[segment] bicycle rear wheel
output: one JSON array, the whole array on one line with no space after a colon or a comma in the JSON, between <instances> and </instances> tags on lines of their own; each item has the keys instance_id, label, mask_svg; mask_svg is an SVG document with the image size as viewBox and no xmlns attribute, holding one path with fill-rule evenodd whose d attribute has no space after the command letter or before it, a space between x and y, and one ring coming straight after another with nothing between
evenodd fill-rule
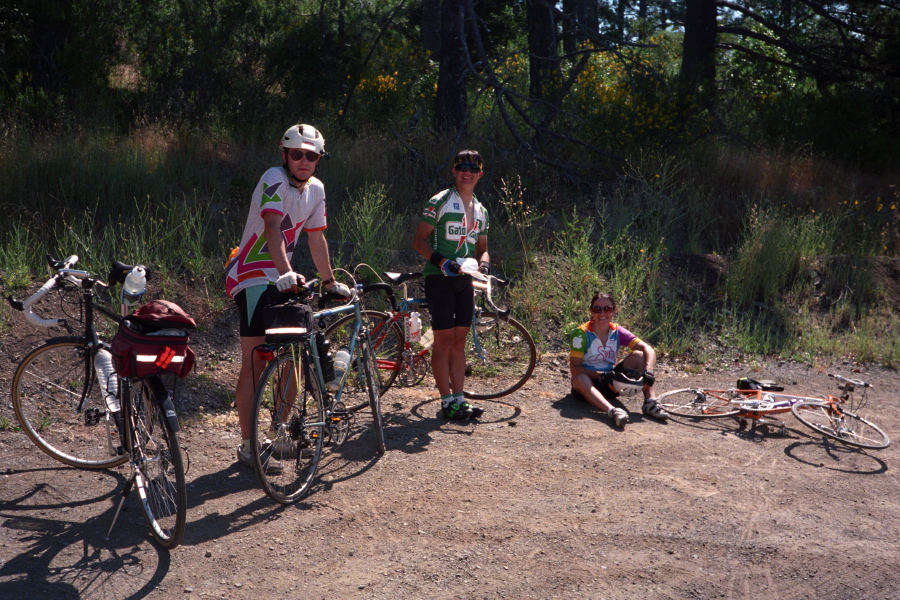
<instances>
[{"instance_id":1,"label":"bicycle rear wheel","mask_svg":"<svg viewBox=\"0 0 900 600\"><path fill-rule=\"evenodd\" d=\"M183 459L176 431L166 416L166 405L173 410L171 403L167 403L169 391L159 377L151 376L136 381L133 390L133 439L132 460L135 470L135 485L141 501L141 505L153 537L160 546L169 549L175 548L181 541L185 529L187 504L185 475Z\"/></svg>"},{"instance_id":2,"label":"bicycle rear wheel","mask_svg":"<svg viewBox=\"0 0 900 600\"><path fill-rule=\"evenodd\" d=\"M680 389L661 394L657 399L658 403L669 413L679 416L695 418L714 418L730 416L738 414L741 410L738 406L731 404L727 396L727 391L697 389Z\"/></svg>"},{"instance_id":3,"label":"bicycle rear wheel","mask_svg":"<svg viewBox=\"0 0 900 600\"><path fill-rule=\"evenodd\" d=\"M475 323L475 330L466 340L466 375L464 396L471 399L492 399L507 395L520 388L531 376L535 367L537 356L536 346L531 336L522 324L510 317L499 318L493 313L483 312Z\"/></svg>"},{"instance_id":4,"label":"bicycle rear wheel","mask_svg":"<svg viewBox=\"0 0 900 600\"><path fill-rule=\"evenodd\" d=\"M373 427L375 431L376 443L377 450L379 454L384 454L386 450L383 421L380 402L380 388L374 374L377 369L374 357L367 343L363 342L361 345L361 354L364 366L364 372L368 394L370 407L373 417Z\"/></svg>"},{"instance_id":5,"label":"bicycle rear wheel","mask_svg":"<svg viewBox=\"0 0 900 600\"><path fill-rule=\"evenodd\" d=\"M24 432L44 453L67 465L78 468L95 469L109 468L125 463L128 458L115 450L120 445L118 428L107 408L94 375L90 349L84 339L73 337L52 340L28 354L20 363L13 377L12 400L15 413ZM84 405L77 409L84 395Z\"/></svg>"},{"instance_id":6,"label":"bicycle rear wheel","mask_svg":"<svg viewBox=\"0 0 900 600\"><path fill-rule=\"evenodd\" d=\"M404 336L400 326L386 313L373 310L362 310L363 325L370 330L370 337L377 361L377 376L381 386L380 393L385 393L394 382L401 368L402 355L404 348ZM349 314L332 323L325 331L323 336L331 342L332 351L336 352L342 347L349 347L355 324L355 314Z\"/></svg>"},{"instance_id":7,"label":"bicycle rear wheel","mask_svg":"<svg viewBox=\"0 0 900 600\"><path fill-rule=\"evenodd\" d=\"M281 504L294 504L308 493L314 481L321 456L324 438L326 433L324 397L317 378L311 374L308 354L298 356L299 346L292 346L267 365L263 372L255 395L251 423L251 441L254 469L261 486L269 497Z\"/></svg>"},{"instance_id":8,"label":"bicycle rear wheel","mask_svg":"<svg viewBox=\"0 0 900 600\"><path fill-rule=\"evenodd\" d=\"M851 413L840 411L833 405L826 402L803 402L792 405L791 410L795 417L810 428L825 436L850 446L871 449L879 449L886 448L890 443L889 437L878 427L869 421Z\"/></svg>"}]
</instances>

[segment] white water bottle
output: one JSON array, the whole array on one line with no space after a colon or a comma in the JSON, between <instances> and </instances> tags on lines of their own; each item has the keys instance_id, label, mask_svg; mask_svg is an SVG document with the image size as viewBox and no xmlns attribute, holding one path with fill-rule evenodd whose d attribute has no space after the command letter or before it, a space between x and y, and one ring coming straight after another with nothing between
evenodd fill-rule
<instances>
[{"instance_id":1,"label":"white water bottle","mask_svg":"<svg viewBox=\"0 0 900 600\"><path fill-rule=\"evenodd\" d=\"M123 293L126 303L133 304L138 302L146 289L146 272L143 267L137 266L130 271L127 275L123 287Z\"/></svg>"},{"instance_id":2,"label":"white water bottle","mask_svg":"<svg viewBox=\"0 0 900 600\"><path fill-rule=\"evenodd\" d=\"M330 382L326 383L326 387L331 391L335 391L339 388L350 359L350 355L348 350L346 347L342 347L336 354L334 358L334 366L335 378Z\"/></svg>"},{"instance_id":3,"label":"white water bottle","mask_svg":"<svg viewBox=\"0 0 900 600\"><path fill-rule=\"evenodd\" d=\"M407 341L411 343L415 343L419 341L421 336L422 323L418 312L412 311L406 323L407 327Z\"/></svg>"},{"instance_id":4,"label":"white water bottle","mask_svg":"<svg viewBox=\"0 0 900 600\"><path fill-rule=\"evenodd\" d=\"M433 331L430 327L422 334L421 338L420 343L425 350L430 350L433 345L434 341L434 335Z\"/></svg>"},{"instance_id":5,"label":"white water bottle","mask_svg":"<svg viewBox=\"0 0 900 600\"><path fill-rule=\"evenodd\" d=\"M108 411L116 412L120 410L120 406L118 398L118 381L111 353L105 349L100 349L94 357L94 366L99 385L105 400Z\"/></svg>"}]
</instances>

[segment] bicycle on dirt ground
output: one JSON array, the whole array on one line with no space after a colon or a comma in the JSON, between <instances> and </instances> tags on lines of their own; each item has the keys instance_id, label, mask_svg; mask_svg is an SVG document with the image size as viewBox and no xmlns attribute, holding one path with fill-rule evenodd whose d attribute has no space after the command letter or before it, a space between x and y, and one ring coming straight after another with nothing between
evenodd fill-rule
<instances>
[{"instance_id":1,"label":"bicycle on dirt ground","mask_svg":"<svg viewBox=\"0 0 900 600\"><path fill-rule=\"evenodd\" d=\"M493 399L507 395L521 388L533 374L537 359L537 350L532 337L522 324L510 316L510 309L500 310L492 301L492 281L502 286L508 282L493 276L487 276L486 281L473 281L477 300L470 335L467 339L466 348L467 363L465 397L471 399ZM412 387L422 382L430 370L430 354L434 336L426 327L427 300L408 296L407 282L422 277L420 272L406 273L384 272L384 276L389 283L382 282L357 286L361 294L384 292L390 307L386 312L369 309L363 310L363 317L371 329L372 346L377 357L379 379L384 393L394 383L403 387ZM337 347L349 336L353 318L349 316L330 325L324 335ZM418 336L410 336L416 330L410 325L415 315L422 321ZM395 292L394 287L401 287L400 299Z\"/></svg>"},{"instance_id":2,"label":"bicycle on dirt ground","mask_svg":"<svg viewBox=\"0 0 900 600\"><path fill-rule=\"evenodd\" d=\"M885 449L890 443L888 435L870 421L857 415L867 402L867 391L873 386L861 380L828 374L839 382L840 396L828 395L822 398L809 397L757 389L734 389L720 390L697 388L674 390L660 395L658 401L669 414L694 418L709 418L732 417L737 418L742 431L750 422L752 431L767 432L772 425L783 432L784 423L770 417L774 415L791 412L800 422L824 436L850 446L869 449ZM863 391L857 395L853 393L859 390Z\"/></svg>"},{"instance_id":3,"label":"bicycle on dirt ground","mask_svg":"<svg viewBox=\"0 0 900 600\"><path fill-rule=\"evenodd\" d=\"M282 304L266 310L266 343L256 348L257 356L267 362L255 391L251 436L252 460L259 482L266 494L278 503L291 505L304 497L314 482L324 446L340 446L347 438L357 412L367 408L371 410L377 453L384 454L386 450L380 401L381 387L378 382L375 355L371 348L368 325L356 293L348 300L327 293L318 297L320 310L314 313L307 303L317 296L311 292L319 281L313 280L301 287L301 294ZM314 333L315 322L340 315L351 324L345 344L333 357L324 334ZM330 309L324 309L326 301L342 299L346 304Z\"/></svg>"},{"instance_id":4,"label":"bicycle on dirt ground","mask_svg":"<svg viewBox=\"0 0 900 600\"><path fill-rule=\"evenodd\" d=\"M43 452L66 465L86 469L105 469L129 463L132 475L124 489L107 538L131 489L136 487L152 536L165 549L175 548L182 539L186 518L186 489L184 464L178 438L179 426L171 394L160 374L121 377L110 360L109 344L98 335L95 319L97 311L122 326L128 303L123 289L120 315L97 302L95 289L111 287L83 270L73 269L77 256L58 261L48 256L48 264L57 272L34 294L23 302L8 298L12 308L23 312L30 323L46 328L58 326L66 329L69 335L51 338L24 357L13 375L12 400L15 413L24 432ZM77 336L66 319L46 319L34 313L33 304L52 291L59 294L60 305L77 306L78 314L68 316L83 323L84 330ZM122 283L135 267L114 262L109 283ZM167 353L166 361L176 366L185 358ZM187 332L180 341L187 348ZM149 362L159 361L159 356L151 356Z\"/></svg>"}]
</instances>

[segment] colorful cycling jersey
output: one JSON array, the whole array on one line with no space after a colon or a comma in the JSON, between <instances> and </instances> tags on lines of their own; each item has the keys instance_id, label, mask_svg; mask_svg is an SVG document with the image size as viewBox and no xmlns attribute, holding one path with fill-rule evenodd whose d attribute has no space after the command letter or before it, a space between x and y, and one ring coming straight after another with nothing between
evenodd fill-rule
<instances>
[{"instance_id":1,"label":"colorful cycling jersey","mask_svg":"<svg viewBox=\"0 0 900 600\"><path fill-rule=\"evenodd\" d=\"M449 259L470 257L474 254L476 242L479 236L487 233L489 224L487 211L476 198L473 198L473 209L474 223L467 223L463 203L455 189L447 189L433 196L426 204L420 220L436 228L428 239L432 249ZM424 276L442 273L439 268L428 262L422 271Z\"/></svg>"},{"instance_id":2,"label":"colorful cycling jersey","mask_svg":"<svg viewBox=\"0 0 900 600\"><path fill-rule=\"evenodd\" d=\"M642 341L629 331L615 323L609 323L610 330L605 346L593 330L593 321L588 321L578 327L570 333L570 358L581 358L583 367L593 369L597 371L612 371L616 363L619 349L623 346L631 350Z\"/></svg>"},{"instance_id":3,"label":"colorful cycling jersey","mask_svg":"<svg viewBox=\"0 0 900 600\"><path fill-rule=\"evenodd\" d=\"M279 275L268 249L264 233L265 227L264 214L275 213L282 216L281 229L285 243L287 257L290 262L301 228L308 232L322 230L327 227L325 208L325 194L323 182L314 177L310 178L302 192L292 186L284 167L273 167L265 172L254 191L248 217L237 254L226 267L226 292L231 298L241 290L254 285L264 285L276 281Z\"/></svg>"}]
</instances>

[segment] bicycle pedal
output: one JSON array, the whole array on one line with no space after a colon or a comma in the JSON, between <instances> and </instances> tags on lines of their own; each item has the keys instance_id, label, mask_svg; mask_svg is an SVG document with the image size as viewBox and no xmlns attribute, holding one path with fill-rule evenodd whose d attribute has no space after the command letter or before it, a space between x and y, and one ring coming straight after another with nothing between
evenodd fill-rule
<instances>
[{"instance_id":1,"label":"bicycle pedal","mask_svg":"<svg viewBox=\"0 0 900 600\"><path fill-rule=\"evenodd\" d=\"M86 426L96 425L100 422L101 418L101 414L99 408L93 407L89 407L84 412L84 421Z\"/></svg>"}]
</instances>

